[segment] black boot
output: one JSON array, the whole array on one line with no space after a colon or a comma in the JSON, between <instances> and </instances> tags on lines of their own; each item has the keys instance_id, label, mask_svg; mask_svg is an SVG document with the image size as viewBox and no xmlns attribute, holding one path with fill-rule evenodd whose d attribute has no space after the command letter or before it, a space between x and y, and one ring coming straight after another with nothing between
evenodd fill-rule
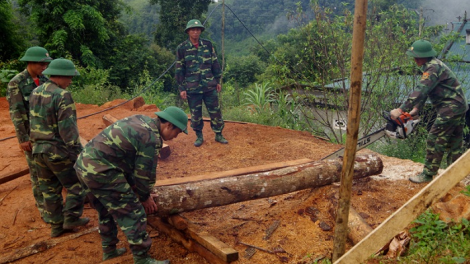
<instances>
[{"instance_id":1,"label":"black boot","mask_svg":"<svg viewBox=\"0 0 470 264\"><path fill-rule=\"evenodd\" d=\"M194 144L194 146L198 147L202 145L203 143L203 136L202 131L196 131L196 134L197 138Z\"/></svg>"}]
</instances>

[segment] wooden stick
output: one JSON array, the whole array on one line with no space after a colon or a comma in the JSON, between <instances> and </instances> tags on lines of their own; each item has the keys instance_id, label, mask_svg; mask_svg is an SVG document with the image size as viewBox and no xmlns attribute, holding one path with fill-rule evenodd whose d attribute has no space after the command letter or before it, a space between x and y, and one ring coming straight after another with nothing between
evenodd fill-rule
<instances>
[{"instance_id":1,"label":"wooden stick","mask_svg":"<svg viewBox=\"0 0 470 264\"><path fill-rule=\"evenodd\" d=\"M12 189L1 199L0 200L0 205L1 205L4 199L13 191L18 187L18 185L16 186Z\"/></svg>"},{"instance_id":2,"label":"wooden stick","mask_svg":"<svg viewBox=\"0 0 470 264\"><path fill-rule=\"evenodd\" d=\"M238 242L238 243L243 245L257 249L271 254L275 254L275 252L259 247L252 245L239 241Z\"/></svg>"},{"instance_id":3,"label":"wooden stick","mask_svg":"<svg viewBox=\"0 0 470 264\"><path fill-rule=\"evenodd\" d=\"M469 150L444 171L441 175L437 177L388 218L360 242L338 259L334 264L361 263L377 251L384 245L389 242L392 238L403 230L415 219L431 205L442 197L452 188L468 175L470 174L470 150Z\"/></svg>"},{"instance_id":4,"label":"wooden stick","mask_svg":"<svg viewBox=\"0 0 470 264\"><path fill-rule=\"evenodd\" d=\"M46 251L46 250L55 246L60 243L71 240L90 233L97 231L99 227L94 227L71 235L42 241L37 243L32 244L26 247L14 250L14 252L7 256L0 258L0 264L9 263L40 252Z\"/></svg>"},{"instance_id":5,"label":"wooden stick","mask_svg":"<svg viewBox=\"0 0 470 264\"><path fill-rule=\"evenodd\" d=\"M363 79L362 67L364 52L364 42L366 25L367 7L367 0L355 0L355 7L351 58L351 71L350 78L351 82L349 93L349 102L346 145L345 150L341 175L340 198L339 196L334 238L334 245L332 259L334 261L344 254L345 250L346 239L348 232L348 219L351 195L352 182L354 171L354 163L356 155L356 150L360 118L361 99L362 87L362 77Z\"/></svg>"}]
</instances>

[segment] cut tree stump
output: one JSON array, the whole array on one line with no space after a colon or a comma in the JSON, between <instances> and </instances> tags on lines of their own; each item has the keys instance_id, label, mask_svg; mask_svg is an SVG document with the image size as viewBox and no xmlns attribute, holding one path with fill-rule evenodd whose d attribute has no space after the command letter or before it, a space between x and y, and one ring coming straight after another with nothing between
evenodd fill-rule
<instances>
[{"instance_id":1,"label":"cut tree stump","mask_svg":"<svg viewBox=\"0 0 470 264\"><path fill-rule=\"evenodd\" d=\"M166 144L164 142L162 148L159 153L159 158L161 159L165 159L169 157L171 153L171 151L170 147ZM114 123L119 120L113 116L109 114L107 114L102 117L102 118L105 125L108 126Z\"/></svg>"},{"instance_id":2,"label":"cut tree stump","mask_svg":"<svg viewBox=\"0 0 470 264\"><path fill-rule=\"evenodd\" d=\"M219 178L210 177L205 181L203 176L198 177L199 181L193 181L189 178L185 178L186 182L172 185L159 185L159 180L154 188L154 192L158 194L156 201L158 208L158 216L165 216L182 212L231 204L239 202L269 197L293 192L305 189L314 188L327 185L340 180L342 161L340 159L312 162L265 172L227 177ZM360 178L380 174L383 169L383 164L381 159L377 155L369 154L356 157L354 168L354 178Z\"/></svg>"}]
</instances>

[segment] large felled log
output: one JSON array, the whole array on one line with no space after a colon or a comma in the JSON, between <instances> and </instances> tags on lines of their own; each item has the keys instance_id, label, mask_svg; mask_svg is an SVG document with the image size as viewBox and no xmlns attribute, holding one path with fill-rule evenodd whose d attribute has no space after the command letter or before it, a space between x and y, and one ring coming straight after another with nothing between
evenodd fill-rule
<instances>
[{"instance_id":1,"label":"large felled log","mask_svg":"<svg viewBox=\"0 0 470 264\"><path fill-rule=\"evenodd\" d=\"M159 153L159 158L161 159L165 159L169 157L171 153L171 151L170 147L166 144L164 142L162 148ZM119 120L117 118L109 114L107 114L102 117L102 118L105 125L108 126L114 123Z\"/></svg>"},{"instance_id":2,"label":"large felled log","mask_svg":"<svg viewBox=\"0 0 470 264\"><path fill-rule=\"evenodd\" d=\"M155 199L158 206L158 214L162 216L175 213L231 204L239 202L279 195L310 188L314 188L327 185L340 180L342 166L342 162L339 158L335 160L317 161L265 172L221 178L154 187L154 190L159 196ZM357 156L354 167L354 178L361 178L381 173L383 168L382 160L376 155L368 154L368 155Z\"/></svg>"}]
</instances>

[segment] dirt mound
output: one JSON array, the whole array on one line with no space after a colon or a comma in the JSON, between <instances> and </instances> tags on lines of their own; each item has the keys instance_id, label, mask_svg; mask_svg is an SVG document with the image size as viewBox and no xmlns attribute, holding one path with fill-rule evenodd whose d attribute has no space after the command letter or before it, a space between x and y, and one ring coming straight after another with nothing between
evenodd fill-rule
<instances>
[{"instance_id":1,"label":"dirt mound","mask_svg":"<svg viewBox=\"0 0 470 264\"><path fill-rule=\"evenodd\" d=\"M279 196L190 212L181 214L199 231L205 231L238 251L241 258L234 264L255 263L261 264L284 263L310 263L314 260L331 256L333 245L333 228L335 220L332 216L339 187L332 185L320 188L296 192ZM199 148L192 146L196 136L193 131L168 142L172 152L169 158L158 161L157 180L194 176L208 173L305 158L318 160L341 147L313 136L308 133L273 127L229 121L225 124L224 135L230 142L226 146L215 142L209 123L205 123L204 131L205 143ZM400 207L424 186L410 183L406 178L422 169L422 165L406 160L402 160L381 156L386 167L381 175L355 181L353 187L352 205L373 229ZM0 207L2 214L0 221L0 259L11 256L20 249L42 241L51 241L49 227L42 222L33 201L28 174L15 180L0 185ZM16 263L61 263L73 261L77 263L100 263L102 252L98 232L93 232L75 239L60 243L44 251L16 261ZM165 235L149 227L153 242L150 254L158 259L170 259L172 264L209 263L196 253L192 253ZM106 127L101 119L104 114L110 114L119 119L135 114L143 114L153 117L158 107L141 104L131 104L78 120L81 136L88 141ZM1 141L0 170L2 175L27 166L15 138ZM14 128L9 118L8 105L5 98L0 98L0 124L1 138L14 136ZM78 117L83 117L124 101L112 101L105 106L77 104ZM97 213L86 205L84 215L92 219L85 229L97 226ZM124 256L106 263L133 263L129 249ZM247 244L271 251L271 253L259 249L249 258L246 254ZM129 246L120 232L121 246ZM268 238L267 230L273 232ZM277 225L276 230L271 230L273 225Z\"/></svg>"}]
</instances>

